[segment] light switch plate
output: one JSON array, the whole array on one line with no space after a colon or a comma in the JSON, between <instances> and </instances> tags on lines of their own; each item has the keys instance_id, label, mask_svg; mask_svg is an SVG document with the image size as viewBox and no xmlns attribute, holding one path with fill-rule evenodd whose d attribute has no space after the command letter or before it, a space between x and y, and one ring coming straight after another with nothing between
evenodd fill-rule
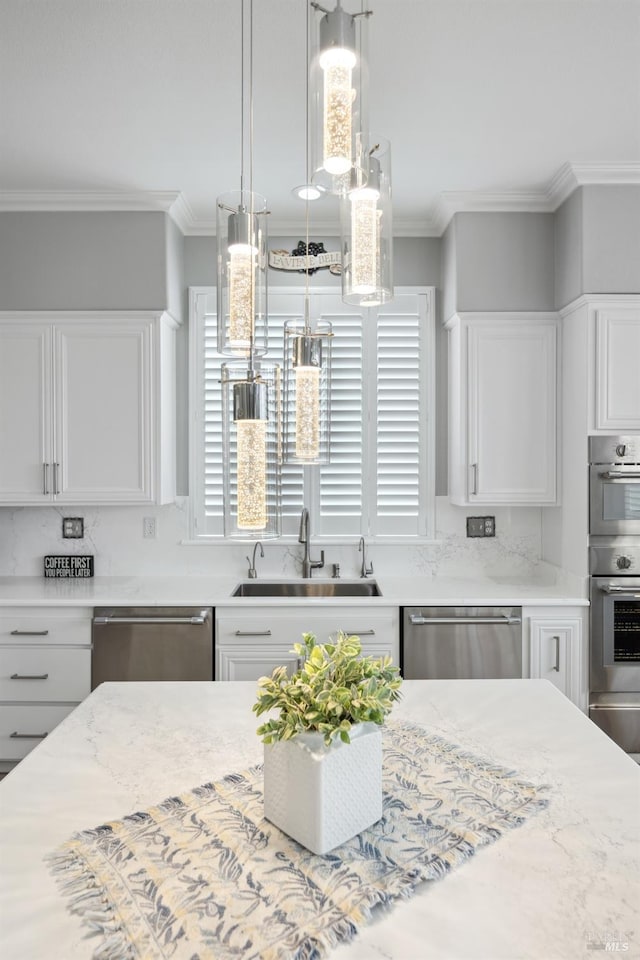
<instances>
[{"instance_id":1,"label":"light switch plate","mask_svg":"<svg viewBox=\"0 0 640 960\"><path fill-rule=\"evenodd\" d=\"M78 539L84 537L84 519L81 517L66 517L62 519L62 537L66 539Z\"/></svg>"},{"instance_id":2,"label":"light switch plate","mask_svg":"<svg viewBox=\"0 0 640 960\"><path fill-rule=\"evenodd\" d=\"M467 517L466 525L467 527L467 537L495 537L495 516L485 516L483 517Z\"/></svg>"}]
</instances>

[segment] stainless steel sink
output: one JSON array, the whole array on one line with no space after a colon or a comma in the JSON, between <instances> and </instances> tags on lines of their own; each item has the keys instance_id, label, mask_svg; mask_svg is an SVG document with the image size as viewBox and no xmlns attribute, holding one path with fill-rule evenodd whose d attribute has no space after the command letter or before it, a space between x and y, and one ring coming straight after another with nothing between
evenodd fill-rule
<instances>
[{"instance_id":1,"label":"stainless steel sink","mask_svg":"<svg viewBox=\"0 0 640 960\"><path fill-rule=\"evenodd\" d=\"M241 582L235 589L231 596L236 597L280 597L284 598L327 597L366 597L383 596L375 580L362 579L353 581L339 580L329 580L269 581L256 579Z\"/></svg>"}]
</instances>

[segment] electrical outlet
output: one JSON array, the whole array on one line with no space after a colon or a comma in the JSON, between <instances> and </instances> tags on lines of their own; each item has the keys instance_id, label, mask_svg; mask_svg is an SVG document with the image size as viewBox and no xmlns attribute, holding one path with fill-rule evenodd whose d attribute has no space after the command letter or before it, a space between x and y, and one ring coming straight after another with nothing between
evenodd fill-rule
<instances>
[{"instance_id":1,"label":"electrical outlet","mask_svg":"<svg viewBox=\"0 0 640 960\"><path fill-rule=\"evenodd\" d=\"M80 517L64 517L62 520L62 537L66 539L79 539L84 537L84 519Z\"/></svg>"},{"instance_id":2,"label":"electrical outlet","mask_svg":"<svg viewBox=\"0 0 640 960\"><path fill-rule=\"evenodd\" d=\"M156 517L143 517L143 537L147 538L156 539Z\"/></svg>"},{"instance_id":3,"label":"electrical outlet","mask_svg":"<svg viewBox=\"0 0 640 960\"><path fill-rule=\"evenodd\" d=\"M486 516L484 517L467 517L466 525L467 529L467 537L495 537L495 516Z\"/></svg>"}]
</instances>

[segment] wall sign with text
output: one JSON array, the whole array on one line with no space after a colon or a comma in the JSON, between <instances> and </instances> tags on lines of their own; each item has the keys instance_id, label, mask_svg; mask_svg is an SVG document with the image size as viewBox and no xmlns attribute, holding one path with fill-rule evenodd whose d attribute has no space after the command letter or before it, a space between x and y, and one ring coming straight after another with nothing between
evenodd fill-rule
<instances>
[{"instance_id":1,"label":"wall sign with text","mask_svg":"<svg viewBox=\"0 0 640 960\"><path fill-rule=\"evenodd\" d=\"M302 239L291 253L286 250L269 250L269 266L274 269L292 271L312 275L322 268L328 268L333 275L341 275L341 255L340 251L330 252L325 251L323 243L311 242L307 245Z\"/></svg>"},{"instance_id":2,"label":"wall sign with text","mask_svg":"<svg viewBox=\"0 0 640 960\"><path fill-rule=\"evenodd\" d=\"M44 558L44 574L45 578L88 578L94 576L94 555L46 555Z\"/></svg>"}]
</instances>

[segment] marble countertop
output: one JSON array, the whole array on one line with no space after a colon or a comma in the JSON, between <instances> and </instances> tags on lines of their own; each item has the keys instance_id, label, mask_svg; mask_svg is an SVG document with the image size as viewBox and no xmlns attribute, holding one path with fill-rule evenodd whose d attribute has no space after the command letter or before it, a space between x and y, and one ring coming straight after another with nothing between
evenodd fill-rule
<instances>
[{"instance_id":1,"label":"marble countertop","mask_svg":"<svg viewBox=\"0 0 640 960\"><path fill-rule=\"evenodd\" d=\"M504 680L500 681L406 681L394 716L423 723L432 731L517 771L525 779L549 786L549 806L438 881L422 885L414 897L377 916L354 941L331 952L331 960L511 960L593 960L594 949L623 951L628 958L640 957L640 768L547 681ZM256 720L250 709L256 690L254 683L118 683L100 686L0 783L0 910L3 960L90 960L95 944L68 909L42 859L73 833L130 813L261 760L262 747L255 733Z\"/></svg>"},{"instance_id":2,"label":"marble countertop","mask_svg":"<svg viewBox=\"0 0 640 960\"><path fill-rule=\"evenodd\" d=\"M382 597L300 598L232 598L231 594L241 578L228 576L98 577L78 580L50 579L35 577L0 577L0 606L122 606L191 605L216 606L227 604L247 606L335 604L344 605L409 606L432 605L538 605L579 606L588 604L584 587L571 581L553 582L526 580L515 578L436 578L424 576L380 576L375 577L381 591Z\"/></svg>"}]
</instances>

